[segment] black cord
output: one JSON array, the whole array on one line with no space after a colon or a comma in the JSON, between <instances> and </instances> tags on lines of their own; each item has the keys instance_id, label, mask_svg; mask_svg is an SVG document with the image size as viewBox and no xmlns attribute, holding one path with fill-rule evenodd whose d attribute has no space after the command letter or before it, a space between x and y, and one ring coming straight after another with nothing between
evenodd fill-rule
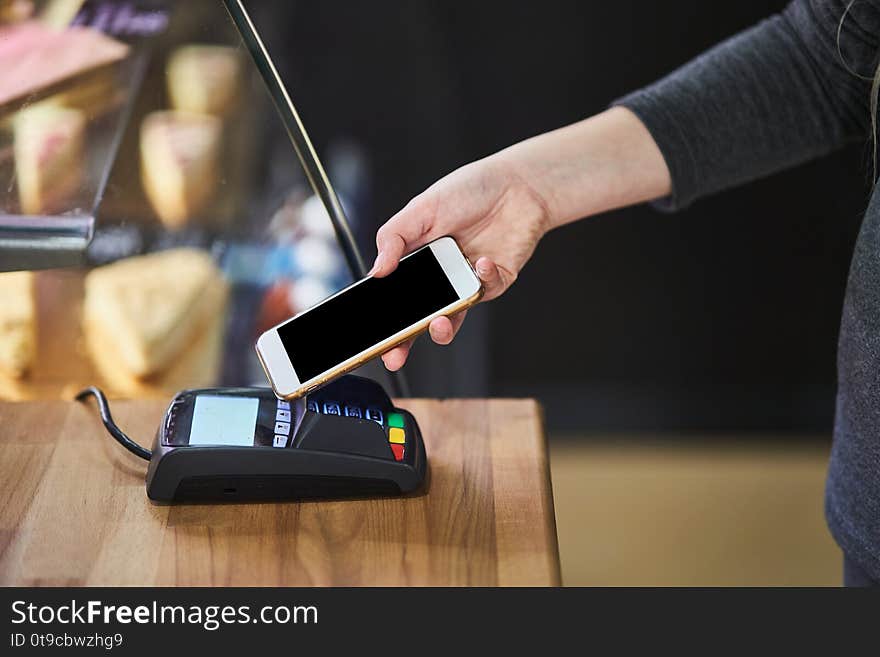
<instances>
[{"instance_id":1,"label":"black cord","mask_svg":"<svg viewBox=\"0 0 880 657\"><path fill-rule=\"evenodd\" d=\"M85 401L87 397L94 396L97 402L101 418L105 427L114 439L135 455L147 461L151 460L152 452L133 441L123 432L119 428L116 424L111 415L108 402L103 392L98 388L94 386L89 386L78 393L75 398L78 401Z\"/></svg>"}]
</instances>

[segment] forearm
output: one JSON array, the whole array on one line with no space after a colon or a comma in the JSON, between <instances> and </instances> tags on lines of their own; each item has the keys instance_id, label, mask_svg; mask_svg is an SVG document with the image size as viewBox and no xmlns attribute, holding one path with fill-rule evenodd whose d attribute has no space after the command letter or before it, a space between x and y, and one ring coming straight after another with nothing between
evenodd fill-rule
<instances>
[{"instance_id":1,"label":"forearm","mask_svg":"<svg viewBox=\"0 0 880 657\"><path fill-rule=\"evenodd\" d=\"M633 113L623 107L615 107L580 122L526 140L497 153L515 172L516 176L545 201L548 214L548 229L597 213L658 198L669 194L671 185L669 170L659 149L647 129Z\"/></svg>"}]
</instances>

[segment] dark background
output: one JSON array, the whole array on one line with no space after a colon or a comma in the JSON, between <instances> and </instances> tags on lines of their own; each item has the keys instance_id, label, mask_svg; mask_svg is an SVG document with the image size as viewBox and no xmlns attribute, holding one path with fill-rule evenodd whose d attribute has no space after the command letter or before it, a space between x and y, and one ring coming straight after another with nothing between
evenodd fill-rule
<instances>
[{"instance_id":1,"label":"dark background","mask_svg":"<svg viewBox=\"0 0 880 657\"><path fill-rule=\"evenodd\" d=\"M864 144L792 171L700 201L681 213L666 216L646 207L628 208L584 221L547 235L511 292L474 314L454 348L419 345L409 372L414 395L536 395L544 404L550 430L644 429L829 431L832 422L837 330L850 255L869 190ZM341 139L362 145L369 164L372 198L366 224L378 225L437 178L460 165L526 137L584 118L605 108L614 98L656 79L718 41L783 7L785 2L709 3L697 0L591 2L579 0L448 2L420 0L407 2L319 0L280 2L252 0L250 6L318 148L323 153Z\"/></svg>"}]
</instances>

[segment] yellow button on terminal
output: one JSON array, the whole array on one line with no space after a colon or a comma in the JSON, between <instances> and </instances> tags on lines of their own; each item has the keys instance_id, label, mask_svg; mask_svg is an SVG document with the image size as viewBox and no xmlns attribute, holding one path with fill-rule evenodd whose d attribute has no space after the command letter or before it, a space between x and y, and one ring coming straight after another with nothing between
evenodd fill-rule
<instances>
[{"instance_id":1,"label":"yellow button on terminal","mask_svg":"<svg viewBox=\"0 0 880 657\"><path fill-rule=\"evenodd\" d=\"M405 433L403 429L392 427L389 431L389 442L394 443L401 444L405 444Z\"/></svg>"}]
</instances>

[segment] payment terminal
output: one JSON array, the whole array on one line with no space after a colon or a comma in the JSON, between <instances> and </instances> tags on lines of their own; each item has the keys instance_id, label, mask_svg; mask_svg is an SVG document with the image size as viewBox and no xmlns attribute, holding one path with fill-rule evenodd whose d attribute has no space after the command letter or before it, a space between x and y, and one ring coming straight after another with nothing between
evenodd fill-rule
<instances>
[{"instance_id":1,"label":"payment terminal","mask_svg":"<svg viewBox=\"0 0 880 657\"><path fill-rule=\"evenodd\" d=\"M152 451L137 446L115 426L100 392L92 388L83 391L78 398L95 395L100 401L103 422L118 441L150 462L146 477L147 496L156 503L185 502L280 500L397 495L418 490L425 478L427 463L420 430L412 414L395 407L381 386L369 379L350 375L339 378L304 398L291 402L281 401L268 388L228 388L189 390L178 393L172 400L157 431Z\"/></svg>"}]
</instances>

